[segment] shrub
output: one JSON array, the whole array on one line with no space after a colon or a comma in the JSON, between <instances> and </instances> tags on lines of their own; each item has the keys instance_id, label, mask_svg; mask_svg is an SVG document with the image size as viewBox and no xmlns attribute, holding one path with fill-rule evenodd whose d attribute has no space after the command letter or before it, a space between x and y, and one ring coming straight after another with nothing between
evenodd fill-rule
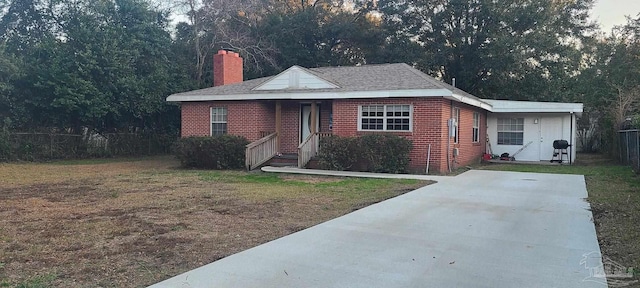
<instances>
[{"instance_id":1,"label":"shrub","mask_svg":"<svg viewBox=\"0 0 640 288\"><path fill-rule=\"evenodd\" d=\"M348 170L392 173L403 173L407 172L410 160L409 154L412 149L412 142L406 138L395 135L385 134L368 134L361 137L343 137L333 136L322 139L320 144L319 159L318 163L323 169L336 170Z\"/></svg>"},{"instance_id":2,"label":"shrub","mask_svg":"<svg viewBox=\"0 0 640 288\"><path fill-rule=\"evenodd\" d=\"M214 169L240 169L244 167L245 161L245 146L249 143L244 137L228 135L211 137L193 137L183 138L177 141L174 147L175 154L180 161L183 167Z\"/></svg>"},{"instance_id":3,"label":"shrub","mask_svg":"<svg viewBox=\"0 0 640 288\"><path fill-rule=\"evenodd\" d=\"M412 149L412 142L406 138L395 135L385 134L368 134L359 138L360 146L363 150L362 155L367 164L367 171L390 173L406 173L410 161L409 154Z\"/></svg>"},{"instance_id":4,"label":"shrub","mask_svg":"<svg viewBox=\"0 0 640 288\"><path fill-rule=\"evenodd\" d=\"M321 138L318 159L318 163L323 169L334 170L350 170L361 157L357 138L349 137L330 136L322 139Z\"/></svg>"}]
</instances>

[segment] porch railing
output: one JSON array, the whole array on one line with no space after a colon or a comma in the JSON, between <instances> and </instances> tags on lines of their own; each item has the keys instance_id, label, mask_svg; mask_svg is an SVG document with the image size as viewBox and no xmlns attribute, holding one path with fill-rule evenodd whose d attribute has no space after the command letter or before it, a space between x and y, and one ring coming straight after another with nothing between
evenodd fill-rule
<instances>
[{"instance_id":1,"label":"porch railing","mask_svg":"<svg viewBox=\"0 0 640 288\"><path fill-rule=\"evenodd\" d=\"M319 134L319 139L321 139L332 136L333 135L332 132L317 132L318 136Z\"/></svg>"},{"instance_id":2,"label":"porch railing","mask_svg":"<svg viewBox=\"0 0 640 288\"><path fill-rule=\"evenodd\" d=\"M278 135L274 132L258 140L251 143L246 146L245 162L247 170L251 170L256 168L263 164L269 160L276 155L277 151L277 139Z\"/></svg>"},{"instance_id":3,"label":"porch railing","mask_svg":"<svg viewBox=\"0 0 640 288\"><path fill-rule=\"evenodd\" d=\"M303 168L312 158L316 156L318 151L319 145L319 133L313 133L308 136L298 147L298 168Z\"/></svg>"}]
</instances>

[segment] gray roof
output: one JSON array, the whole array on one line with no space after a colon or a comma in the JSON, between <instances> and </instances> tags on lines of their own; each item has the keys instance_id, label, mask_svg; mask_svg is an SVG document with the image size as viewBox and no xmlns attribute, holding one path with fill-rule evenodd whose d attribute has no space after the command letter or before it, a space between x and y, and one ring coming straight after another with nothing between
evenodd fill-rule
<instances>
[{"instance_id":1,"label":"gray roof","mask_svg":"<svg viewBox=\"0 0 640 288\"><path fill-rule=\"evenodd\" d=\"M339 86L338 88L314 89L253 90L254 88L277 76L266 77L246 81L239 83L219 86L173 94L167 100L180 102L180 98L190 101L188 96L247 95L282 94L284 99L288 99L285 94L298 93L316 93L329 92L333 93L363 91L383 91L408 90L441 89L448 90L450 94L456 94L481 101L479 98L438 80L404 63L397 63L393 64L385 64L354 66L336 67L307 68L306 71L316 76Z\"/></svg>"}]
</instances>

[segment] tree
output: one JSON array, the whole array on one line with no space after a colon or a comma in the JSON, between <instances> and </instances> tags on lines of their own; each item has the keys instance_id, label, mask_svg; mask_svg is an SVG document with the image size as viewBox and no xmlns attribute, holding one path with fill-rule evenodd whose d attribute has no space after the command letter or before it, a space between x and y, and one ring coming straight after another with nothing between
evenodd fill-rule
<instances>
[{"instance_id":1,"label":"tree","mask_svg":"<svg viewBox=\"0 0 640 288\"><path fill-rule=\"evenodd\" d=\"M372 14L372 7L365 5L346 6L340 1L284 1L280 6L272 5L272 9L266 14L256 34L267 35L277 50L276 62L278 66L271 73L277 72L281 69L296 65L307 67L350 65L377 63L376 56L382 54L380 51L384 45L385 35L379 18Z\"/></svg>"},{"instance_id":2,"label":"tree","mask_svg":"<svg viewBox=\"0 0 640 288\"><path fill-rule=\"evenodd\" d=\"M125 0L103 1L79 0L78 1L52 2L47 5L38 5L37 15L48 15L51 24L31 46L14 46L13 53L24 55L25 66L24 77L15 82L20 91L20 97L15 97L30 115L30 120L21 128L52 127L77 131L87 127L99 131L129 131L141 129L160 129L164 127L177 127L177 123L168 125L167 119L177 122L177 108L165 103L164 98L172 92L188 89L193 86L180 65L173 65L173 43L167 28L167 16L165 12L152 9L146 2L138 0ZM17 17L12 25L31 25ZM4 36L9 40L16 36L7 32Z\"/></svg>"},{"instance_id":3,"label":"tree","mask_svg":"<svg viewBox=\"0 0 640 288\"><path fill-rule=\"evenodd\" d=\"M588 11L592 4L592 0L563 1L547 0L492 1L470 0L410 0L398 1L382 0L380 4L380 11L388 25L397 27L400 32L391 37L409 39L418 43L422 48L422 53L415 61L418 68L449 83L455 78L457 86L480 97L542 100L562 100L553 96L569 85L566 81L579 72L581 39L594 27L588 23Z\"/></svg>"},{"instance_id":4,"label":"tree","mask_svg":"<svg viewBox=\"0 0 640 288\"><path fill-rule=\"evenodd\" d=\"M18 102L17 90L14 83L23 76L23 68L20 64L20 60L12 55L6 53L6 49L4 45L0 47L0 129L11 127L23 121L24 109Z\"/></svg>"},{"instance_id":5,"label":"tree","mask_svg":"<svg viewBox=\"0 0 640 288\"><path fill-rule=\"evenodd\" d=\"M200 87L210 86L212 79L212 73L207 75L207 68L211 73L212 54L219 49L229 49L240 53L245 60L245 66L252 70L261 71L270 66L277 66L273 56L275 51L271 42L266 40L262 35L254 32L264 12L264 1L252 0L228 1L224 0L184 0L181 4L183 13L187 15L189 20L178 24L178 37L191 56L193 76L198 83Z\"/></svg>"}]
</instances>

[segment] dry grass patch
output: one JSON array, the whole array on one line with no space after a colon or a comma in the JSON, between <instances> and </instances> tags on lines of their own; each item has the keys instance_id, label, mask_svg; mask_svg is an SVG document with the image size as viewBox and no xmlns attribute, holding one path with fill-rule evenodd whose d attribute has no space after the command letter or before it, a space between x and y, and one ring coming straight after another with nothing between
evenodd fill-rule
<instances>
[{"instance_id":1,"label":"dry grass patch","mask_svg":"<svg viewBox=\"0 0 640 288\"><path fill-rule=\"evenodd\" d=\"M161 157L134 161L37 164L4 164L0 166L0 286L49 287L139 287L148 285L235 253L347 213L353 210L409 191L429 183L410 180L352 179L328 177L261 174L230 171L177 170L178 163L171 158Z\"/></svg>"}]
</instances>

